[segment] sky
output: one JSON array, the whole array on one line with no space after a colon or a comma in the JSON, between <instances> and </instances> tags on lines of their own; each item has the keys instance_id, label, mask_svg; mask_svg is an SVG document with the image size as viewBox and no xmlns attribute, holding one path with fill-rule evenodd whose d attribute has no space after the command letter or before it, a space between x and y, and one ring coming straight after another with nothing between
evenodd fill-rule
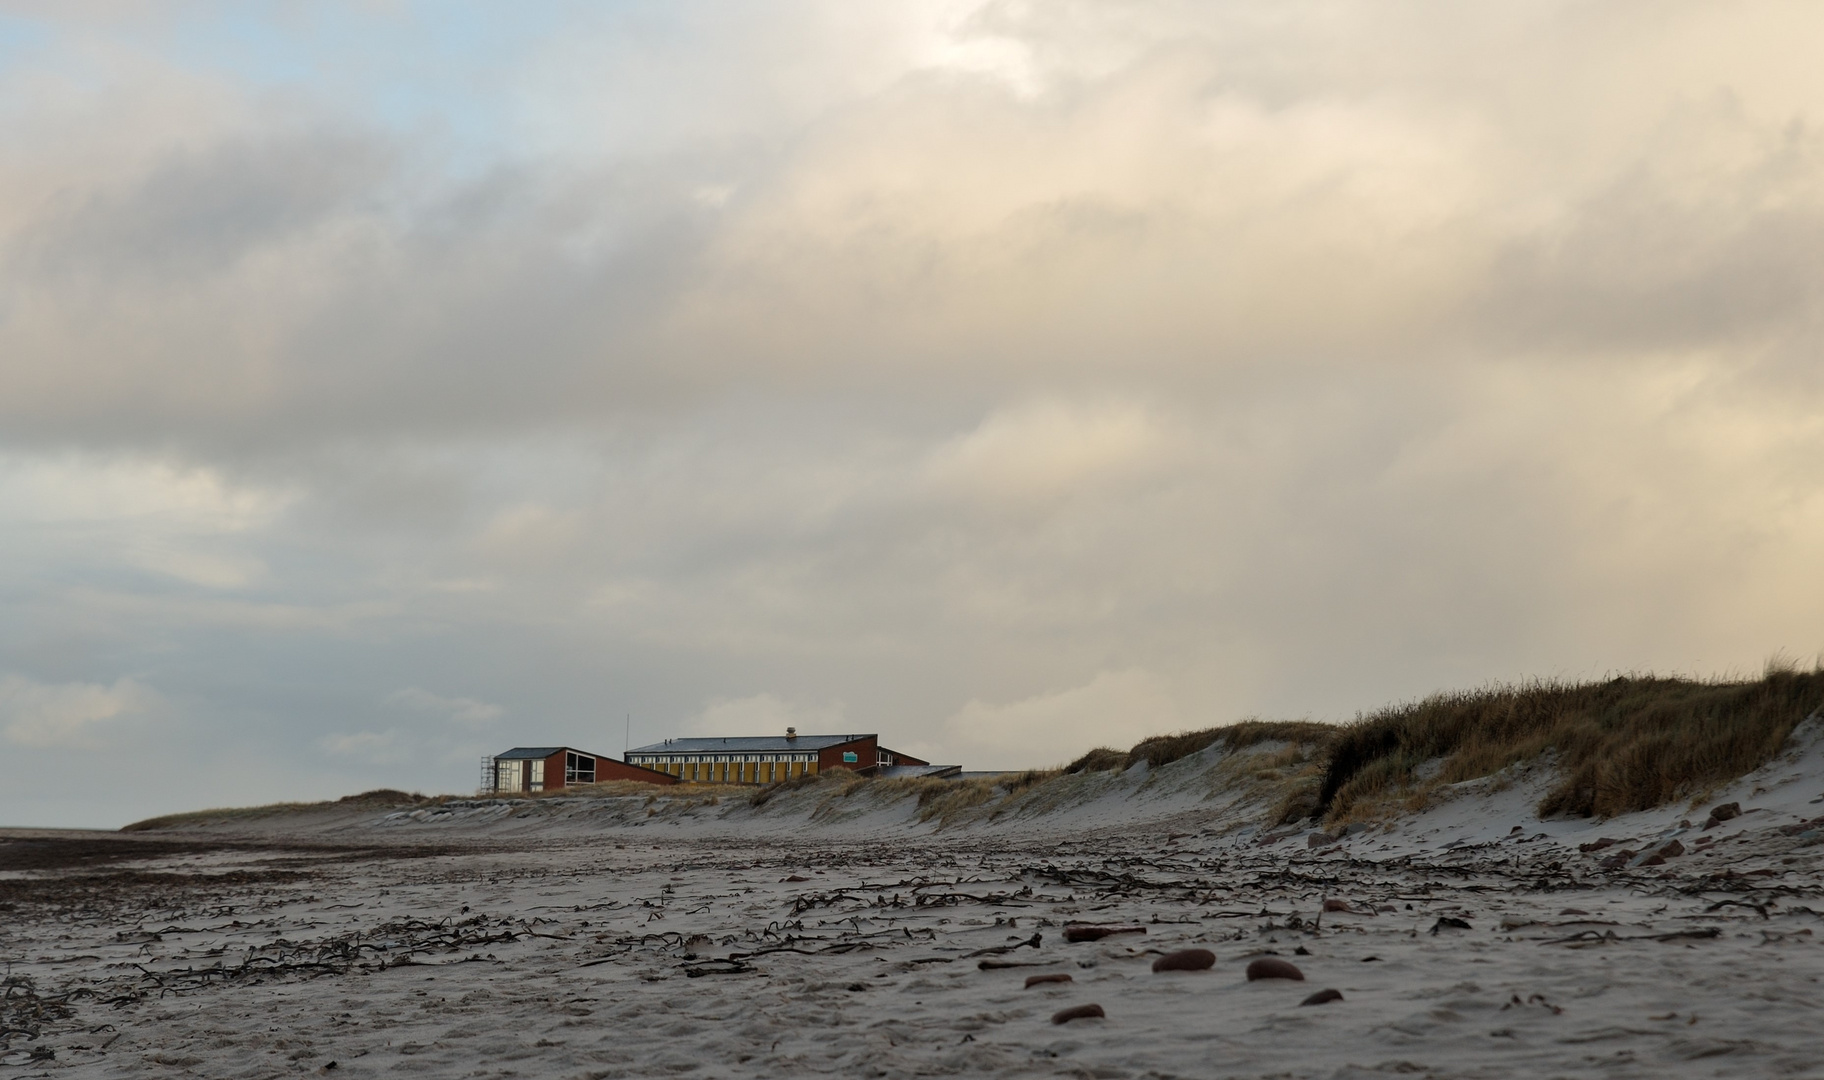
<instances>
[{"instance_id":1,"label":"sky","mask_svg":"<svg viewBox=\"0 0 1824 1080\"><path fill-rule=\"evenodd\" d=\"M1752 676L1774 655L1809 663L1824 646L1824 4L1634 0L1484 4L1307 0L837 0L481 3L458 0L0 1L0 826L107 826L187 808L337 797L375 787L469 792L484 754L563 743L610 754L672 735L868 730L892 748L973 769L1055 765L1093 746L1256 717L1335 721L1447 688L1630 672Z\"/></svg>"}]
</instances>

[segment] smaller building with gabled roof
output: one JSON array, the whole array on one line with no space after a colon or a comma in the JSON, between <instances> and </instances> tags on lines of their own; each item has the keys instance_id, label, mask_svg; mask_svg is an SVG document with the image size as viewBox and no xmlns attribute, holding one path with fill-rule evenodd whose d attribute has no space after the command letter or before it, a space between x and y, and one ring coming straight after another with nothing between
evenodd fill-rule
<instances>
[{"instance_id":1,"label":"smaller building with gabled roof","mask_svg":"<svg viewBox=\"0 0 1824 1080\"><path fill-rule=\"evenodd\" d=\"M669 774L566 746L550 747L517 747L483 761L482 790L487 793L499 794L555 791L581 784L591 784L616 780L629 780L666 785L678 783L678 778Z\"/></svg>"}]
</instances>

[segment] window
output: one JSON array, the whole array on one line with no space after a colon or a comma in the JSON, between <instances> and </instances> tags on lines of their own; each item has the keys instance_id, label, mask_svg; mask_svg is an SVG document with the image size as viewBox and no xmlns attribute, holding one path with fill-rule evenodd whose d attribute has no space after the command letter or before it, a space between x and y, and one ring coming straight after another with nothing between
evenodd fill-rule
<instances>
[{"instance_id":1,"label":"window","mask_svg":"<svg viewBox=\"0 0 1824 1080\"><path fill-rule=\"evenodd\" d=\"M516 760L508 760L495 762L495 792L515 792L523 790L523 762Z\"/></svg>"},{"instance_id":2,"label":"window","mask_svg":"<svg viewBox=\"0 0 1824 1080\"><path fill-rule=\"evenodd\" d=\"M594 784L596 776L596 760L593 756L566 751L565 784Z\"/></svg>"},{"instance_id":3,"label":"window","mask_svg":"<svg viewBox=\"0 0 1824 1080\"><path fill-rule=\"evenodd\" d=\"M529 789L533 791L540 791L544 790L545 770L546 762L542 759L530 761L530 780Z\"/></svg>"}]
</instances>

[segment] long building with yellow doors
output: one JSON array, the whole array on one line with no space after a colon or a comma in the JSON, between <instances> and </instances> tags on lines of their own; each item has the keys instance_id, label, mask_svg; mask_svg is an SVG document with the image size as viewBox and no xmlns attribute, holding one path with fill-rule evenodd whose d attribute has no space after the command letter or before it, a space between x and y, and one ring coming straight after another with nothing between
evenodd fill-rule
<instances>
[{"instance_id":1,"label":"long building with yellow doors","mask_svg":"<svg viewBox=\"0 0 1824 1080\"><path fill-rule=\"evenodd\" d=\"M625 762L674 776L684 783L768 784L839 768L870 775L889 768L930 765L926 761L881 747L876 734L800 735L791 727L784 736L745 736L677 738L627 751Z\"/></svg>"}]
</instances>

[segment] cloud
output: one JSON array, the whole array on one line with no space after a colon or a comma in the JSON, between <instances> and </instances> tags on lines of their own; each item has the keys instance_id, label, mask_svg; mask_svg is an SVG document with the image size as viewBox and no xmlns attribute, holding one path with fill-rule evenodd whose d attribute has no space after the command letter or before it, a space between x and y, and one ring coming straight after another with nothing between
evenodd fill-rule
<instances>
[{"instance_id":1,"label":"cloud","mask_svg":"<svg viewBox=\"0 0 1824 1080\"><path fill-rule=\"evenodd\" d=\"M753 734L760 735L782 735L788 727L796 727L803 734L846 732L850 726L840 702L817 705L787 701L767 692L736 699L721 699L710 702L697 715L683 722L682 729L687 734L710 736Z\"/></svg>"},{"instance_id":2,"label":"cloud","mask_svg":"<svg viewBox=\"0 0 1824 1080\"><path fill-rule=\"evenodd\" d=\"M440 696L416 687L408 687L389 696L389 702L418 712L438 717L454 724L476 729L485 728L506 714L501 706L469 698Z\"/></svg>"},{"instance_id":3,"label":"cloud","mask_svg":"<svg viewBox=\"0 0 1824 1080\"><path fill-rule=\"evenodd\" d=\"M1053 400L1026 403L995 412L969 433L937 446L927 458L926 480L937 493L951 492L993 504L1047 503L1074 493L1094 497L1096 486L1132 480L1150 468L1166 465L1167 437L1158 420L1140 407L1114 402L1093 404Z\"/></svg>"},{"instance_id":4,"label":"cloud","mask_svg":"<svg viewBox=\"0 0 1824 1080\"><path fill-rule=\"evenodd\" d=\"M162 698L150 688L130 678L120 678L110 685L77 682L46 684L15 674L0 677L0 730L12 743L29 748L104 749L111 736L118 736L123 723L152 712L162 705Z\"/></svg>"},{"instance_id":5,"label":"cloud","mask_svg":"<svg viewBox=\"0 0 1824 1080\"><path fill-rule=\"evenodd\" d=\"M321 747L330 755L351 759L366 764L397 764L407 759L410 740L397 731L389 730L380 732L366 731L325 735L320 741Z\"/></svg>"},{"instance_id":6,"label":"cloud","mask_svg":"<svg viewBox=\"0 0 1824 1080\"><path fill-rule=\"evenodd\" d=\"M1096 746L1112 746L1124 749L1146 736L1180 729L1180 712L1166 681L1142 669L1099 672L1088 684L1000 704L971 700L943 723L937 753L968 760L970 768L1025 768L1063 763Z\"/></svg>"},{"instance_id":7,"label":"cloud","mask_svg":"<svg viewBox=\"0 0 1824 1080\"><path fill-rule=\"evenodd\" d=\"M1817 253L1824 238L1823 78L1806 48L1824 32L1824 10L1788 4L1689 5L1224 3L792 3L781 6L477 8L481 33L429 38L395 6L323 4L305 23L241 22L264 45L223 55L217 9L31 5L36 32L0 71L0 438L0 668L102 690L122 670L186 704L172 756L241 748L249 775L289 777L386 754L401 784L467 788L466 737L536 716L540 741L613 746L630 711L645 742L673 734L863 726L898 747L975 767L1058 761L1089 745L1258 714L1329 719L1447 686L1624 668L1752 671L1772 651L1815 652L1824 537L1824 325Z\"/></svg>"}]
</instances>

